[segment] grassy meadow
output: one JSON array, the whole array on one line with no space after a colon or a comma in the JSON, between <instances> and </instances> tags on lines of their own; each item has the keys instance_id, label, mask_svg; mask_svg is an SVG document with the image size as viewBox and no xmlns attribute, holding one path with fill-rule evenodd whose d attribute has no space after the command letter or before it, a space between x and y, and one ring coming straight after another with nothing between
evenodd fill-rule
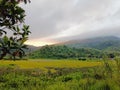
<instances>
[{"instance_id":1,"label":"grassy meadow","mask_svg":"<svg viewBox=\"0 0 120 90\"><path fill-rule=\"evenodd\" d=\"M12 65L18 67L22 69L33 69L37 68L43 70L47 69L47 67L49 67L53 68L51 67L56 68L81 68L88 67L92 67L96 66L101 65L101 62L94 61L92 62L85 61L71 60L46 60L42 59L40 60L29 60L27 61L23 60L17 61L13 61L9 60L5 61L4 60L0 61L0 66L11 66Z\"/></svg>"},{"instance_id":2,"label":"grassy meadow","mask_svg":"<svg viewBox=\"0 0 120 90\"><path fill-rule=\"evenodd\" d=\"M118 59L117 59L113 61L89 61L69 60L46 60L40 59L42 60L26 60L28 61L22 60L18 61L4 60L0 61L0 90L98 90L120 90L120 73L119 69L120 67L120 63Z\"/></svg>"}]
</instances>

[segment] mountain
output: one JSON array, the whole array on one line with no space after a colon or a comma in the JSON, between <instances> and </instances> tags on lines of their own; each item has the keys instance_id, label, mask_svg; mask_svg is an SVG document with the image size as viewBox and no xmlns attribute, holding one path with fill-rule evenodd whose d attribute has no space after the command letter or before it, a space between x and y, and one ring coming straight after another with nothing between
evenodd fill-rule
<instances>
[{"instance_id":1,"label":"mountain","mask_svg":"<svg viewBox=\"0 0 120 90\"><path fill-rule=\"evenodd\" d=\"M102 50L107 50L111 51L112 50L117 51L115 50L120 51L120 38L112 36L107 36L105 37L99 37L87 39L79 40L74 40L62 43L64 45L66 45L70 47L81 48L92 48Z\"/></svg>"},{"instance_id":2,"label":"mountain","mask_svg":"<svg viewBox=\"0 0 120 90\"><path fill-rule=\"evenodd\" d=\"M37 48L35 47L36 50L30 53L30 58L50 58L54 59L52 58L59 59L68 59L73 58L78 59L83 58L81 59L88 58L101 58L105 55L109 57L112 55L117 56L119 56L120 54L120 38L112 36L108 36L110 37L99 37L88 39L78 40L74 40L62 43L55 45L48 45L41 47Z\"/></svg>"}]
</instances>

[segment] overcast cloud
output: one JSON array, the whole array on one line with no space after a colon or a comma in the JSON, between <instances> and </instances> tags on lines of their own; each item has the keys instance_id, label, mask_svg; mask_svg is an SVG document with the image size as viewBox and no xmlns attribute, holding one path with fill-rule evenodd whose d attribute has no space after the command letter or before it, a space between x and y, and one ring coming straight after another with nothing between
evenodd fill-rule
<instances>
[{"instance_id":1,"label":"overcast cloud","mask_svg":"<svg viewBox=\"0 0 120 90\"><path fill-rule=\"evenodd\" d=\"M96 36L109 35L116 35L118 36L120 32L120 0L35 0L31 0L32 2L31 3L26 5L21 5L25 8L27 17L26 18L26 23L30 25L32 34L31 34L29 42L34 40L37 43L41 41L46 42L56 42L60 40L65 41L72 39L79 39L84 37L84 38Z\"/></svg>"}]
</instances>

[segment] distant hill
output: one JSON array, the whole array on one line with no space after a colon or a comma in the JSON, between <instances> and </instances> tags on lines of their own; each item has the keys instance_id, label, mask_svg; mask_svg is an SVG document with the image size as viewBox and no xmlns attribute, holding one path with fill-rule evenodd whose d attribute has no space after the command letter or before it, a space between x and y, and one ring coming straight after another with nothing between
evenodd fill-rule
<instances>
[{"instance_id":1,"label":"distant hill","mask_svg":"<svg viewBox=\"0 0 120 90\"><path fill-rule=\"evenodd\" d=\"M41 47L31 46L33 45L27 45L28 47L28 51L32 52L37 50Z\"/></svg>"},{"instance_id":2,"label":"distant hill","mask_svg":"<svg viewBox=\"0 0 120 90\"><path fill-rule=\"evenodd\" d=\"M31 58L35 58L33 59L40 58L50 58L54 59L52 58L59 59L68 59L73 58L78 59L83 58L81 59L88 58L101 58L105 55L109 57L109 56L113 55L115 56L119 56L120 54L120 38L112 36L108 36L110 37L100 37L88 39L80 40L74 40L62 43L55 45L47 45L42 47L38 47L28 46L31 48L30 57Z\"/></svg>"},{"instance_id":3,"label":"distant hill","mask_svg":"<svg viewBox=\"0 0 120 90\"><path fill-rule=\"evenodd\" d=\"M30 58L49 58L62 59L73 58L77 58L77 59L81 57L87 57L85 58L89 57L93 57L97 58L102 57L103 53L101 53L101 51L94 49L82 48L76 49L78 48L71 48L64 45L62 46L63 45L59 46L52 45L50 46L47 45L40 48L40 49L35 51L31 53Z\"/></svg>"},{"instance_id":4,"label":"distant hill","mask_svg":"<svg viewBox=\"0 0 120 90\"><path fill-rule=\"evenodd\" d=\"M106 37L100 37L88 39L78 40L74 40L62 43L64 45L66 45L70 47L81 48L92 48L102 50L107 50L112 51L110 50L114 51L112 50L117 51L115 50L120 51L120 38L112 36L108 36Z\"/></svg>"}]
</instances>

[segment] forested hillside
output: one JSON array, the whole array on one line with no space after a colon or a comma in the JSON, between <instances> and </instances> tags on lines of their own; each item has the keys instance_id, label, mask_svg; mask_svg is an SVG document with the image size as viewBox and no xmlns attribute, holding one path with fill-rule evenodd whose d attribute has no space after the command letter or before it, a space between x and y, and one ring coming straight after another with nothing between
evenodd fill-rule
<instances>
[{"instance_id":1,"label":"forested hillside","mask_svg":"<svg viewBox=\"0 0 120 90\"><path fill-rule=\"evenodd\" d=\"M30 58L54 58L61 59L65 58L63 59L72 58L78 58L78 59L82 57L90 57L88 58L93 57L98 58L102 57L103 53L101 51L94 49L82 48L76 49L78 48L72 48L65 46L56 46L52 45L54 46L46 46L42 47L38 50L30 54Z\"/></svg>"},{"instance_id":2,"label":"forested hillside","mask_svg":"<svg viewBox=\"0 0 120 90\"><path fill-rule=\"evenodd\" d=\"M65 59L69 58L67 59L74 58L78 59L95 58L101 58L105 56L109 57L112 58L110 57L120 56L120 40L119 38L110 36L111 37L102 37L90 39L82 40L79 44L78 42L80 41L67 42L62 45L63 44L53 45L48 46L48 45L41 47L37 50L32 52L31 50L31 53L29 55L30 58L50 58L61 59Z\"/></svg>"}]
</instances>

